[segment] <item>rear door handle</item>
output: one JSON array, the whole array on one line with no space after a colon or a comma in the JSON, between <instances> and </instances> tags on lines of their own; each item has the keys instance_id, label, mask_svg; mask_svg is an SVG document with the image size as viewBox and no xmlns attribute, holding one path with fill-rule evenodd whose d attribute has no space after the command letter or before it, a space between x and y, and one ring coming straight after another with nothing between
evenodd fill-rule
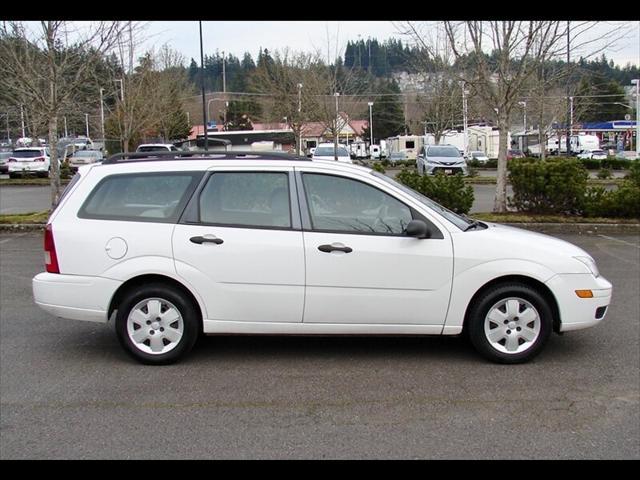
<instances>
[{"instance_id":1,"label":"rear door handle","mask_svg":"<svg viewBox=\"0 0 640 480\"><path fill-rule=\"evenodd\" d=\"M326 245L322 245L318 246L318 250L319 250L323 252L328 253L335 251L340 251L346 253L350 253L354 250L350 247L346 246L340 246L333 244L324 244Z\"/></svg>"},{"instance_id":2,"label":"rear door handle","mask_svg":"<svg viewBox=\"0 0 640 480\"><path fill-rule=\"evenodd\" d=\"M214 236L215 235L207 235L203 236L195 236L190 238L190 242L198 244L209 243L219 244L218 245L223 243L223 240Z\"/></svg>"}]
</instances>

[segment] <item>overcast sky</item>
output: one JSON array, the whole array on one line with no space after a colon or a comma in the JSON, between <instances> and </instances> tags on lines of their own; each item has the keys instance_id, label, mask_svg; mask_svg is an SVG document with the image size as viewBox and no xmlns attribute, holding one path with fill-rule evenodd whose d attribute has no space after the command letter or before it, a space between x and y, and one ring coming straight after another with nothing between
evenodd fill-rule
<instances>
[{"instance_id":1,"label":"overcast sky","mask_svg":"<svg viewBox=\"0 0 640 480\"><path fill-rule=\"evenodd\" d=\"M203 21L203 41L205 54L213 54L216 50L228 52L241 58L244 52L249 52L255 60L260 48L267 48L271 51L287 47L297 51L313 51L317 49L325 56L327 55L327 38L331 38L331 57L335 56L336 43L340 48L338 54L342 56L348 40L357 41L360 35L363 40L369 37L376 38L381 41L393 37L409 40L397 31L400 22L380 21ZM166 44L183 54L186 58L187 64L193 57L198 63L200 58L198 21L153 21L147 23L146 34L149 38L145 46L159 46ZM629 62L640 66L640 22L635 21L627 22L603 22L588 34L596 38L603 32L617 26L629 29L629 36L614 49L610 49L605 52L608 58L623 66Z\"/></svg>"}]
</instances>

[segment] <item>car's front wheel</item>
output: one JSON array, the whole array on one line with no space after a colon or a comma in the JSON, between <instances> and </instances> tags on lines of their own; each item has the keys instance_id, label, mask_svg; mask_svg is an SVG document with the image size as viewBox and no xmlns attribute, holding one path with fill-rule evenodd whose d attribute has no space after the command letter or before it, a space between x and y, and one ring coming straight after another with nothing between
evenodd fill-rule
<instances>
[{"instance_id":1,"label":"car's front wheel","mask_svg":"<svg viewBox=\"0 0 640 480\"><path fill-rule=\"evenodd\" d=\"M137 360L146 364L167 364L175 362L191 350L199 334L199 314L192 302L176 289L163 284L150 284L136 287L127 293L119 305L116 317L116 333L121 344L127 352Z\"/></svg>"},{"instance_id":2,"label":"car's front wheel","mask_svg":"<svg viewBox=\"0 0 640 480\"><path fill-rule=\"evenodd\" d=\"M552 331L553 315L547 301L541 293L527 285L516 283L495 286L481 296L472 307L468 320L467 328L471 342L479 353L489 360L500 363L522 363L530 360L542 350Z\"/></svg>"}]
</instances>

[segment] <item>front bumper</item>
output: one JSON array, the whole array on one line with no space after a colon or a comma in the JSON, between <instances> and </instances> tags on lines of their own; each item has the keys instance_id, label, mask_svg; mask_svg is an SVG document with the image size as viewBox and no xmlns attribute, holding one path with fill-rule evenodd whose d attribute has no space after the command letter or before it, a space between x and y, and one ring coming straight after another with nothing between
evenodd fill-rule
<instances>
[{"instance_id":1,"label":"front bumper","mask_svg":"<svg viewBox=\"0 0 640 480\"><path fill-rule=\"evenodd\" d=\"M605 317L612 299L612 284L603 277L596 277L591 274L561 274L553 277L546 283L553 293L557 301L560 315L560 322L559 331L563 332L588 328L601 322ZM577 296L576 290L591 290L594 298L581 298Z\"/></svg>"},{"instance_id":2,"label":"front bumper","mask_svg":"<svg viewBox=\"0 0 640 480\"><path fill-rule=\"evenodd\" d=\"M110 302L115 292L122 282L105 278L58 274L44 272L35 276L32 281L33 294L35 302L42 309L55 316L69 319L90 321L103 323L108 321L107 315Z\"/></svg>"},{"instance_id":3,"label":"front bumper","mask_svg":"<svg viewBox=\"0 0 640 480\"><path fill-rule=\"evenodd\" d=\"M426 164L426 168L427 174L431 175L435 175L437 172L441 171L446 174L455 174L462 173L463 175L467 175L467 169L466 165L452 165L450 166L438 164Z\"/></svg>"}]
</instances>

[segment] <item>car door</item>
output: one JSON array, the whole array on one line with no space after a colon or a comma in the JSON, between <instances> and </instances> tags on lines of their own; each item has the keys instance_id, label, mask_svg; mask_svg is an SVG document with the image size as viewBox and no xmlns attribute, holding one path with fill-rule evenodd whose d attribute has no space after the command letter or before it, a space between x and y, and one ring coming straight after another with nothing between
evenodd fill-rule
<instances>
[{"instance_id":1,"label":"car door","mask_svg":"<svg viewBox=\"0 0 640 480\"><path fill-rule=\"evenodd\" d=\"M453 269L452 243L448 233L411 207L399 200L378 181L366 178L361 174L326 172L296 167L302 217L306 258L306 290L304 316L304 323L444 325L450 295ZM430 239L419 239L406 236L402 231L413 218L420 218L428 224L432 234Z\"/></svg>"},{"instance_id":2,"label":"car door","mask_svg":"<svg viewBox=\"0 0 640 480\"><path fill-rule=\"evenodd\" d=\"M260 169L218 168L210 174L193 197L173 235L173 244L176 272L202 295L208 320L247 322L302 322L304 296L304 261L303 242L295 193L295 185L291 179L292 169L264 167Z\"/></svg>"}]
</instances>

